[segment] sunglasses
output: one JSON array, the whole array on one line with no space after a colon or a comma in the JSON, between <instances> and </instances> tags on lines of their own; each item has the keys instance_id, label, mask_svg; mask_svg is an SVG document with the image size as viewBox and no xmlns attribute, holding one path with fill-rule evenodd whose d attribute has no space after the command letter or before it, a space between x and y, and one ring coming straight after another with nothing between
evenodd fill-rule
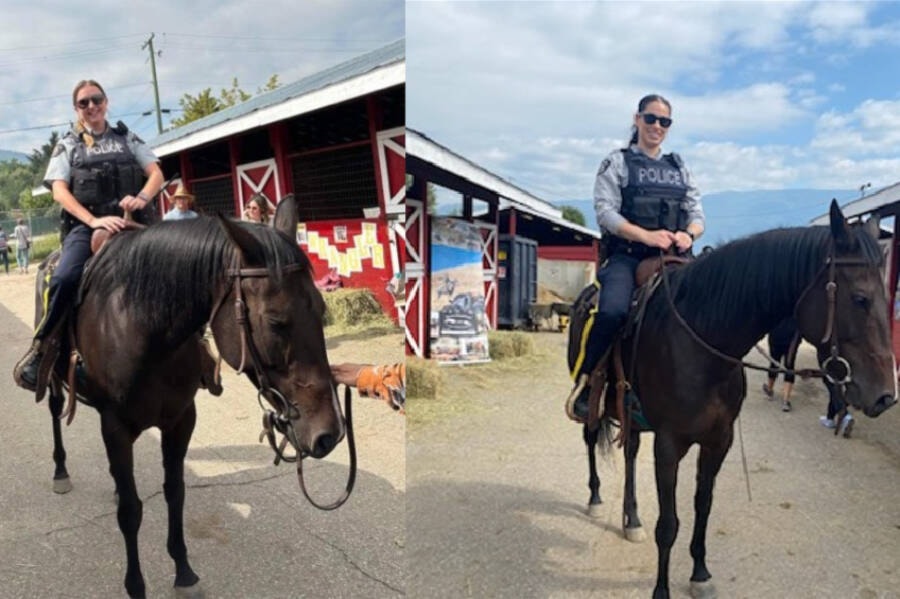
<instances>
[{"instance_id":1,"label":"sunglasses","mask_svg":"<svg viewBox=\"0 0 900 599\"><path fill-rule=\"evenodd\" d=\"M92 103L96 106L100 106L104 103L106 98L103 94L96 94L91 96L79 99L75 102L78 108L85 109Z\"/></svg>"},{"instance_id":2,"label":"sunglasses","mask_svg":"<svg viewBox=\"0 0 900 599\"><path fill-rule=\"evenodd\" d=\"M658 121L661 127L666 129L670 127L673 122L671 118L667 117L661 117L651 113L642 113L641 116L644 122L648 125L653 125Z\"/></svg>"}]
</instances>

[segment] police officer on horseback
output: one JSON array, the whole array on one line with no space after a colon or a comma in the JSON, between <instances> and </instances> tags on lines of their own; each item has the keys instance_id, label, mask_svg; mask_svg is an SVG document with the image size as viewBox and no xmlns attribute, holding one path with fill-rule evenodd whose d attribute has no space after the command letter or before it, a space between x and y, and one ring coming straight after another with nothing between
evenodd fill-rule
<instances>
[{"instance_id":1,"label":"police officer on horseback","mask_svg":"<svg viewBox=\"0 0 900 599\"><path fill-rule=\"evenodd\" d=\"M643 258L659 254L660 250L688 254L696 240L704 232L704 218L699 192L678 154L663 154L661 145L672 123L670 102L655 93L640 100L632 129L632 136L627 148L614 151L602 161L595 179L594 198L598 224L603 234L606 261L597 274L597 282L601 288L597 309L583 330L572 374L576 384L567 400L566 412L574 421L583 422L587 420L590 374L612 344L629 311L637 266Z\"/></svg>"},{"instance_id":2,"label":"police officer on horseback","mask_svg":"<svg viewBox=\"0 0 900 599\"><path fill-rule=\"evenodd\" d=\"M44 307L44 318L38 325L31 348L15 368L14 377L18 385L32 391L36 390L43 358L46 352L45 341L58 329L75 300L84 266L91 254L91 237L94 230L103 229L113 234L127 227L125 213L134 213L136 220L148 225L154 214L148 205L161 188L164 179L157 157L143 141L120 122L112 128L106 119L108 99L101 85L93 80L83 80L76 85L73 92L73 103L77 117L76 125L55 147L43 183L51 190L54 198L62 207L61 218L62 249L59 262L51 278L48 297Z\"/></svg>"}]
</instances>

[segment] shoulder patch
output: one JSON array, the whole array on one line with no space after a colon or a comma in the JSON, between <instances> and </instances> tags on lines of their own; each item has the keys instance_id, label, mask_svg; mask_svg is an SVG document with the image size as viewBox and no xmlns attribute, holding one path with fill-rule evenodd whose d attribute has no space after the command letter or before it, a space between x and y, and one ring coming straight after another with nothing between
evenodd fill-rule
<instances>
[{"instance_id":1,"label":"shoulder patch","mask_svg":"<svg viewBox=\"0 0 900 599\"><path fill-rule=\"evenodd\" d=\"M138 135L133 132L131 132L131 136L132 140L140 144L145 144L145 142Z\"/></svg>"},{"instance_id":2,"label":"shoulder patch","mask_svg":"<svg viewBox=\"0 0 900 599\"><path fill-rule=\"evenodd\" d=\"M607 171L611 164L611 159L607 157L601 163L598 169L597 175L599 176Z\"/></svg>"},{"instance_id":3,"label":"shoulder patch","mask_svg":"<svg viewBox=\"0 0 900 599\"><path fill-rule=\"evenodd\" d=\"M52 155L52 157L56 157L63 153L65 150L65 148L62 142L58 142L54 148Z\"/></svg>"}]
</instances>

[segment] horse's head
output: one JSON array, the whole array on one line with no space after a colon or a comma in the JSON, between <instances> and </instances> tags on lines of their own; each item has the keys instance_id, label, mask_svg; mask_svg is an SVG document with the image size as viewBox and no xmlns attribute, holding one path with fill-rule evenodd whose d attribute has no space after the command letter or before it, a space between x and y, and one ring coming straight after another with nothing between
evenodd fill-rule
<instances>
[{"instance_id":1,"label":"horse's head","mask_svg":"<svg viewBox=\"0 0 900 599\"><path fill-rule=\"evenodd\" d=\"M877 241L879 229L877 219L871 218L862 226L849 226L834 200L830 212L830 247L825 265L800 299L796 309L799 328L804 337L816 346L823 369L831 381L846 388L846 401L872 418L896 403L897 384L887 300L883 279L883 257Z\"/></svg>"},{"instance_id":2,"label":"horse's head","mask_svg":"<svg viewBox=\"0 0 900 599\"><path fill-rule=\"evenodd\" d=\"M274 231L264 226L242 224L221 218L222 227L235 246L236 265L229 274L229 287L220 292L226 294L225 304L235 304L235 311L224 307L214 313L211 325L221 355L228 364L239 370L243 369L275 410L290 421L299 450L315 458L325 457L346 434L327 358L324 334L324 301L314 282L309 261L295 243L298 215L294 196L286 196L277 207Z\"/></svg>"}]
</instances>

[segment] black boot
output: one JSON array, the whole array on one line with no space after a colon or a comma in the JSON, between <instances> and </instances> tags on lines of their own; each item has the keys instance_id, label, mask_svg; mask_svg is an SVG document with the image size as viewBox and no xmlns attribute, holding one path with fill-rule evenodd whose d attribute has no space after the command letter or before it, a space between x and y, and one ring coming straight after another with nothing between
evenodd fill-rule
<instances>
[{"instance_id":1,"label":"black boot","mask_svg":"<svg viewBox=\"0 0 900 599\"><path fill-rule=\"evenodd\" d=\"M35 340L31 347L22 359L17 364L14 370L14 379L17 385L29 391L36 391L40 367L45 353L41 350L41 340Z\"/></svg>"}]
</instances>

